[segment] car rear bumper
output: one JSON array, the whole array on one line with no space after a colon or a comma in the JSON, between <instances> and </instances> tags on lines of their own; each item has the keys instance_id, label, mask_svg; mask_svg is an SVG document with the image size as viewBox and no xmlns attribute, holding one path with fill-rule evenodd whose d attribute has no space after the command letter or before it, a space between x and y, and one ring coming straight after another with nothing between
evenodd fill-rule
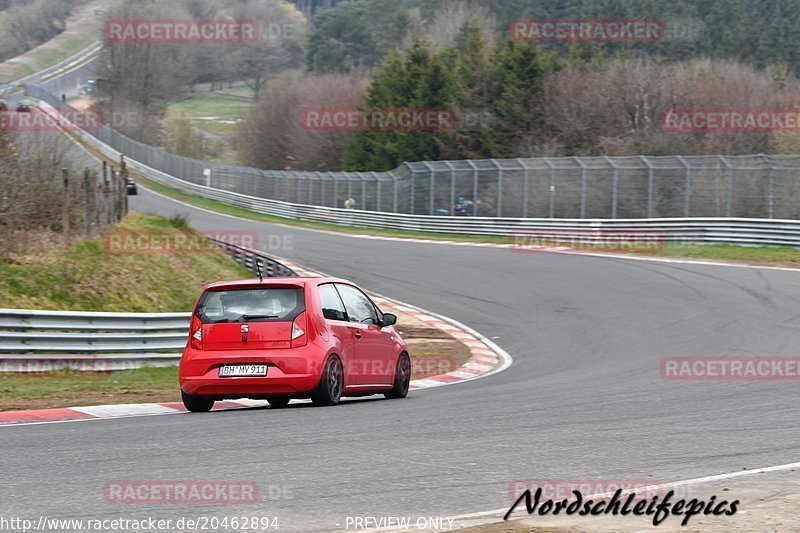
<instances>
[{"instance_id":1,"label":"car rear bumper","mask_svg":"<svg viewBox=\"0 0 800 533\"><path fill-rule=\"evenodd\" d=\"M189 395L206 395L229 399L273 395L301 395L309 393L316 387L320 380L323 357L303 349L282 350L203 351L187 348L182 358L179 369L179 381L181 389ZM263 377L219 377L219 368L224 365L237 364L267 364L267 375Z\"/></svg>"}]
</instances>

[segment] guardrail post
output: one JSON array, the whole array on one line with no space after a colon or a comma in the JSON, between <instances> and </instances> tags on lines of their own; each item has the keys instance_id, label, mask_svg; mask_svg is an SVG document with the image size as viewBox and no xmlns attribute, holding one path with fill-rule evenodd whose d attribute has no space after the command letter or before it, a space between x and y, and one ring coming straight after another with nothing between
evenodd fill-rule
<instances>
[{"instance_id":1,"label":"guardrail post","mask_svg":"<svg viewBox=\"0 0 800 533\"><path fill-rule=\"evenodd\" d=\"M544 158L545 162L550 169L549 184L549 218L554 218L555 201L556 187L555 180L556 182L556 168L549 158Z\"/></svg>"},{"instance_id":2,"label":"guardrail post","mask_svg":"<svg viewBox=\"0 0 800 533\"><path fill-rule=\"evenodd\" d=\"M684 207L684 215L687 219L690 215L690 207L692 184L692 176L691 167L687 160L682 156L677 156L678 159L685 168L686 169L685 184Z\"/></svg>"},{"instance_id":3,"label":"guardrail post","mask_svg":"<svg viewBox=\"0 0 800 533\"><path fill-rule=\"evenodd\" d=\"M612 186L612 204L611 219L617 219L618 199L618 189L619 171L617 163L614 160L607 156L603 156L608 163L613 169Z\"/></svg>"},{"instance_id":4,"label":"guardrail post","mask_svg":"<svg viewBox=\"0 0 800 533\"><path fill-rule=\"evenodd\" d=\"M648 168L648 182L647 203L646 218L652 218L653 209L654 191L654 168L646 156L640 156L640 158Z\"/></svg>"},{"instance_id":5,"label":"guardrail post","mask_svg":"<svg viewBox=\"0 0 800 533\"><path fill-rule=\"evenodd\" d=\"M580 158L576 157L572 158L578 163L581 168L581 189L580 212L580 218L585 220L586 216L586 205L587 183L587 168Z\"/></svg>"},{"instance_id":6,"label":"guardrail post","mask_svg":"<svg viewBox=\"0 0 800 533\"><path fill-rule=\"evenodd\" d=\"M776 201L776 189L777 167L774 160L769 156L761 153L761 157L770 165L769 204L769 212L768 219L775 219Z\"/></svg>"}]
</instances>

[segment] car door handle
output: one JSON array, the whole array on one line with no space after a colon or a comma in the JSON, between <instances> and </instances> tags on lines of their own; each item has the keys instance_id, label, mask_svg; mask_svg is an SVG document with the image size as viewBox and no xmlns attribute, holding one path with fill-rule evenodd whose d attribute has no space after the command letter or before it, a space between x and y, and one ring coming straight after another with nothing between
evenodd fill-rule
<instances>
[{"instance_id":1,"label":"car door handle","mask_svg":"<svg viewBox=\"0 0 800 533\"><path fill-rule=\"evenodd\" d=\"M355 335L356 338L358 339L362 338L362 333L360 332L356 332Z\"/></svg>"}]
</instances>

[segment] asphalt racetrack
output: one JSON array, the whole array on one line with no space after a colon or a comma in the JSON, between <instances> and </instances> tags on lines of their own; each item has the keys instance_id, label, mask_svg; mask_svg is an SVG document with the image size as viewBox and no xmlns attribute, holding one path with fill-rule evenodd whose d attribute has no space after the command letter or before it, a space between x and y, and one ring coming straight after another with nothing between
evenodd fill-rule
<instances>
[{"instance_id":1,"label":"asphalt racetrack","mask_svg":"<svg viewBox=\"0 0 800 533\"><path fill-rule=\"evenodd\" d=\"M353 400L334 408L294 407L23 426L0 428L0 464L5 482L0 485L0 515L102 518L136 515L169 518L191 515L278 516L282 530L344 529L347 516L449 516L510 506L509 482L522 479L651 479L663 482L793 462L800 456L800 404L795 381L666 381L659 376L659 359L672 355L800 355L800 274L788 271L659 262L358 238L259 223L211 214L141 190L130 208L168 215L186 212L197 230L256 230L267 245L264 250L328 274L349 278L370 290L453 318L486 335L514 357L512 367L496 375L467 383L414 392L405 401ZM105 503L103 484L115 480L251 480L260 484L263 501L255 506L120 505Z\"/></svg>"}]
</instances>

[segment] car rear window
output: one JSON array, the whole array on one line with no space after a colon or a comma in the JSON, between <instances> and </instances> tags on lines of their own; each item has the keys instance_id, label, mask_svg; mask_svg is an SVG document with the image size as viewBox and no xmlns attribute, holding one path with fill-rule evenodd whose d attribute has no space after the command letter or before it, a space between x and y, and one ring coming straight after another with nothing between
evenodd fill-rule
<instances>
[{"instance_id":1,"label":"car rear window","mask_svg":"<svg viewBox=\"0 0 800 533\"><path fill-rule=\"evenodd\" d=\"M203 294L195 310L195 315L199 317L202 323L251 322L262 322L266 321L283 322L291 322L305 310L304 293L303 288L291 287L272 287L270 288L256 288L209 291Z\"/></svg>"}]
</instances>

